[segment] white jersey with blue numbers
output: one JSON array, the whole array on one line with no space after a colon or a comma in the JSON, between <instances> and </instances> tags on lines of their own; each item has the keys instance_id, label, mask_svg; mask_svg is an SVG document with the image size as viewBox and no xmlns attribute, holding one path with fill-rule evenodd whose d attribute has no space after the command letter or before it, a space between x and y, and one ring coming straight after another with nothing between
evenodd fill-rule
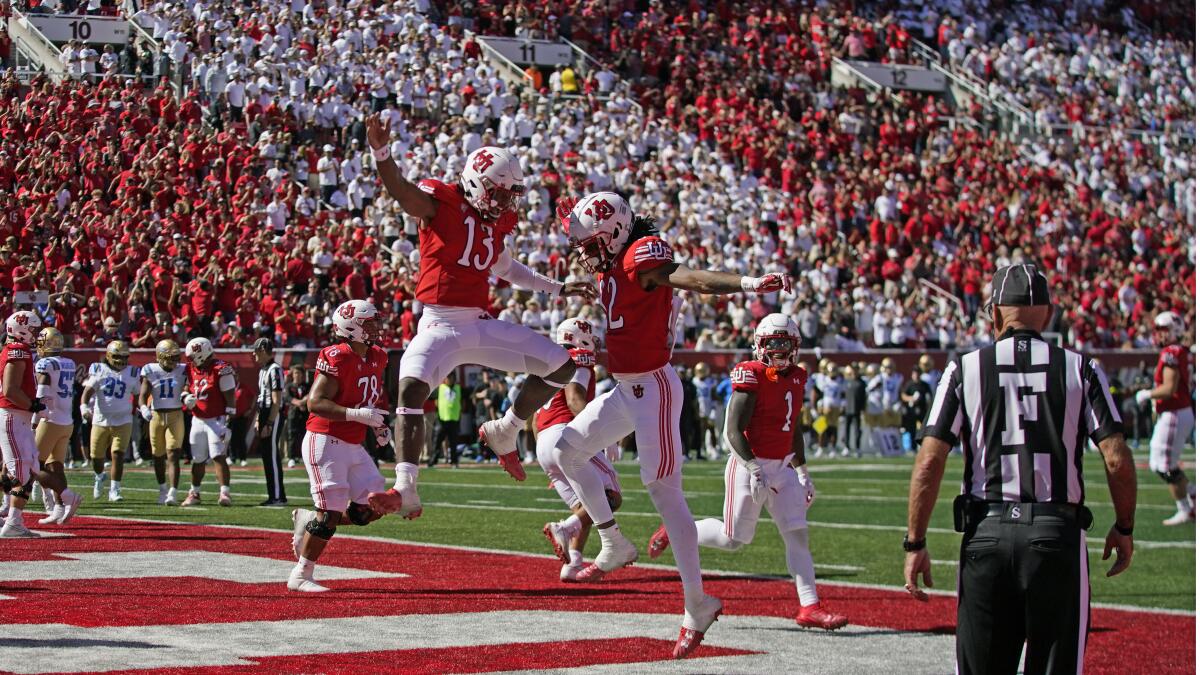
<instances>
[{"instance_id":1,"label":"white jersey with blue numbers","mask_svg":"<svg viewBox=\"0 0 1200 675\"><path fill-rule=\"evenodd\" d=\"M72 406L76 365L72 359L60 356L51 356L37 360L34 371L39 375L46 375L49 379L50 396L44 402L47 408L40 413L41 418L58 425L73 425Z\"/></svg>"},{"instance_id":2,"label":"white jersey with blue numbers","mask_svg":"<svg viewBox=\"0 0 1200 675\"><path fill-rule=\"evenodd\" d=\"M186 364L178 364L172 371L166 371L162 366L155 362L142 367L141 376L149 384L152 401L151 407L155 410L177 410L182 408L182 395L185 390L187 371Z\"/></svg>"},{"instance_id":3,"label":"white jersey with blue numbers","mask_svg":"<svg viewBox=\"0 0 1200 675\"><path fill-rule=\"evenodd\" d=\"M104 361L90 365L87 384L93 389L92 409L94 414L93 423L100 426L113 427L132 423L133 398L137 393L140 384L139 373L140 369L136 366L127 366L119 371L115 370Z\"/></svg>"}]
</instances>

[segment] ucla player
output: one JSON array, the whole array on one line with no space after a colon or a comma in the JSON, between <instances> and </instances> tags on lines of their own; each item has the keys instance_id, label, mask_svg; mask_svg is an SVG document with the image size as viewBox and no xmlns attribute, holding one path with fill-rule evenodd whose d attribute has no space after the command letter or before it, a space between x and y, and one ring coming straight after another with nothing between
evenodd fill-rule
<instances>
[{"instance_id":1,"label":"ucla player","mask_svg":"<svg viewBox=\"0 0 1200 675\"><path fill-rule=\"evenodd\" d=\"M64 348L63 334L53 327L44 327L34 342L39 359L35 364L36 396L46 408L34 414L35 441L43 471L66 483L64 464L67 456L69 441L73 432L72 403L76 365L73 360L61 355ZM43 493L47 516L37 522L41 525L65 523L75 512L82 497L72 492L45 489Z\"/></svg>"},{"instance_id":2,"label":"ucla player","mask_svg":"<svg viewBox=\"0 0 1200 675\"><path fill-rule=\"evenodd\" d=\"M149 432L155 472L159 487L159 504L178 505L177 492L180 469L180 453L184 437L184 424L182 399L187 381L187 368L182 362L182 350L173 340L163 339L156 346L156 361L141 368L141 384L138 398L140 415L149 423Z\"/></svg>"},{"instance_id":3,"label":"ucla player","mask_svg":"<svg viewBox=\"0 0 1200 675\"><path fill-rule=\"evenodd\" d=\"M91 419L90 449L95 475L93 498L99 500L105 478L103 469L106 456L111 456L111 483L108 496L110 502L121 502L120 483L123 477L124 454L131 438L134 395L139 384L139 367L128 365L129 347L125 341L115 339L107 345L105 357L102 361L91 365L85 384L80 409L84 419Z\"/></svg>"}]
</instances>

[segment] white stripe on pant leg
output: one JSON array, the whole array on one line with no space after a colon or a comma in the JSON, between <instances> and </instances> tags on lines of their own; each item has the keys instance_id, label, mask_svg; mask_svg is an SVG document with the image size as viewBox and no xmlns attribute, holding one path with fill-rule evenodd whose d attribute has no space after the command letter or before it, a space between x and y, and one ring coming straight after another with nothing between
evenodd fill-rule
<instances>
[{"instance_id":1,"label":"white stripe on pant leg","mask_svg":"<svg viewBox=\"0 0 1200 675\"><path fill-rule=\"evenodd\" d=\"M271 439L271 459L275 486L272 498L277 500L281 498L282 490L281 461L278 455L278 436L280 425L280 416L277 416L272 428Z\"/></svg>"},{"instance_id":2,"label":"white stripe on pant leg","mask_svg":"<svg viewBox=\"0 0 1200 675\"><path fill-rule=\"evenodd\" d=\"M1088 561L1088 554L1086 542L1086 532L1080 530L1080 553L1078 574L1080 579L1079 600L1079 632L1078 636L1076 670L1077 675L1082 675L1086 642L1090 620L1089 608L1090 604L1090 587Z\"/></svg>"}]
</instances>

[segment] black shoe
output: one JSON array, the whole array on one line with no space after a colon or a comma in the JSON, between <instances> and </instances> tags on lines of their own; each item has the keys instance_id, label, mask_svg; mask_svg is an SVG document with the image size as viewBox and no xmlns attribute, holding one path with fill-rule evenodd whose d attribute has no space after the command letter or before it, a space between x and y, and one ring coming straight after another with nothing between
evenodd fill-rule
<instances>
[{"instance_id":1,"label":"black shoe","mask_svg":"<svg viewBox=\"0 0 1200 675\"><path fill-rule=\"evenodd\" d=\"M284 506L288 504L287 499L279 500L268 499L264 501L259 504L260 507L271 507Z\"/></svg>"}]
</instances>

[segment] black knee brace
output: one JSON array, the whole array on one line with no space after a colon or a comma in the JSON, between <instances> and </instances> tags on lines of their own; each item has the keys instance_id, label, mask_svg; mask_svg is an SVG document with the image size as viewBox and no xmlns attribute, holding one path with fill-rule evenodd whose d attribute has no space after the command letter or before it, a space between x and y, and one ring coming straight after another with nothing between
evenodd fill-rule
<instances>
[{"instance_id":1,"label":"black knee brace","mask_svg":"<svg viewBox=\"0 0 1200 675\"><path fill-rule=\"evenodd\" d=\"M324 511L318 511L316 516L308 522L305 528L306 532L315 537L328 542L336 532L336 525L331 525L327 524L329 517L328 513Z\"/></svg>"},{"instance_id":2,"label":"black knee brace","mask_svg":"<svg viewBox=\"0 0 1200 675\"><path fill-rule=\"evenodd\" d=\"M16 479L7 472L0 472L0 489L5 494L9 494L16 485Z\"/></svg>"},{"instance_id":3,"label":"black knee brace","mask_svg":"<svg viewBox=\"0 0 1200 675\"><path fill-rule=\"evenodd\" d=\"M18 485L13 487L12 487L9 493L11 499L24 499L28 500L30 496L30 489L24 485Z\"/></svg>"},{"instance_id":4,"label":"black knee brace","mask_svg":"<svg viewBox=\"0 0 1200 675\"><path fill-rule=\"evenodd\" d=\"M1185 475L1179 467L1175 467L1170 472L1156 472L1160 478L1169 484L1175 484L1187 479Z\"/></svg>"},{"instance_id":5,"label":"black knee brace","mask_svg":"<svg viewBox=\"0 0 1200 675\"><path fill-rule=\"evenodd\" d=\"M351 502L345 513L352 524L359 526L364 526L372 522L373 511L369 506L363 505L357 503Z\"/></svg>"}]
</instances>

